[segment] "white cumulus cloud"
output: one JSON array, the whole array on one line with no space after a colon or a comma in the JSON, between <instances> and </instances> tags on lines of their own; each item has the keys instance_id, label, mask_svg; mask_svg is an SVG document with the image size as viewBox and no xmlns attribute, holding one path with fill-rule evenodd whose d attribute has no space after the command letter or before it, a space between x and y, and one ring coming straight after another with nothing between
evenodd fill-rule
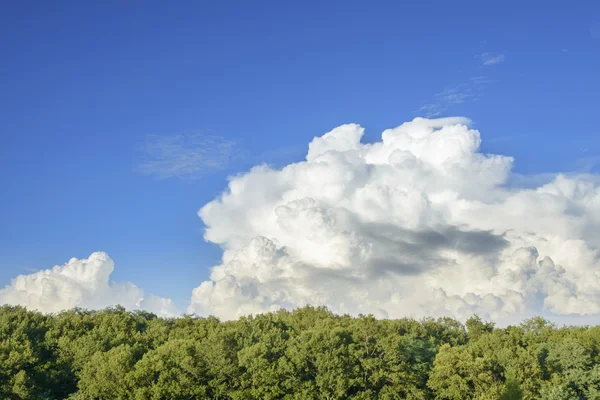
<instances>
[{"instance_id":1,"label":"white cumulus cloud","mask_svg":"<svg viewBox=\"0 0 600 400\"><path fill-rule=\"evenodd\" d=\"M86 259L80 259L72 258L68 263L31 274L19 276L13 280L11 284L0 290L0 304L22 305L30 309L48 313L56 312L77 307L97 309L113 305L121 305L128 309L144 309L165 317L170 317L178 314L174 304L171 300L147 294L141 289L129 282L111 282L109 278L114 269L114 263L106 253L98 252L92 254Z\"/></svg>"},{"instance_id":2,"label":"white cumulus cloud","mask_svg":"<svg viewBox=\"0 0 600 400\"><path fill-rule=\"evenodd\" d=\"M447 315L463 319L475 313L507 324L535 314L557 317L588 316L600 313L600 266L598 248L600 241L600 191L595 176L555 176L549 183L529 189L511 186L513 158L479 152L481 137L466 118L418 119L384 131L377 143L361 143L364 130L357 124L342 125L309 143L306 159L277 170L263 164L231 179L227 191L198 211L206 226L205 239L223 248L222 263L212 268L210 279L194 290L188 311L230 319L246 314L307 305L325 305L337 313L372 313L380 317L425 316Z\"/></svg>"}]
</instances>

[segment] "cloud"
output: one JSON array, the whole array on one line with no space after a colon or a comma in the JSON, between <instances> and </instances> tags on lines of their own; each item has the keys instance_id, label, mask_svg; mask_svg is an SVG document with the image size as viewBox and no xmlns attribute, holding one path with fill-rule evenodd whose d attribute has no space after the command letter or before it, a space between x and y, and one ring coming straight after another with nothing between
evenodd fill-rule
<instances>
[{"instance_id":1,"label":"cloud","mask_svg":"<svg viewBox=\"0 0 600 400\"><path fill-rule=\"evenodd\" d=\"M438 116L452 107L463 103L474 98L475 94L472 86L468 84L461 84L445 90L434 95L435 101L422 106L419 110L428 117L434 117Z\"/></svg>"},{"instance_id":2,"label":"cloud","mask_svg":"<svg viewBox=\"0 0 600 400\"><path fill-rule=\"evenodd\" d=\"M223 248L222 262L211 269L210 279L194 290L188 311L230 319L246 314L307 305L325 305L337 313L370 313L387 318L449 315L463 320L474 313L507 324L535 314L573 322L575 317L587 318L600 312L600 234L600 191L597 177L588 174L579 176L555 175L543 181L532 179L526 188L517 184L526 180L512 172L512 157L480 153L481 137L466 118L417 119L384 131L379 142L362 144L363 128L355 124L343 125L311 141L305 160L277 169L261 165L230 179L228 188L221 196L202 207L198 214L206 225L205 239Z\"/></svg>"},{"instance_id":3,"label":"cloud","mask_svg":"<svg viewBox=\"0 0 600 400\"><path fill-rule=\"evenodd\" d=\"M76 307L95 309L103 308L113 305L121 305L128 309L144 309L155 313L161 316L170 317L178 314L174 304L171 300L147 294L141 289L129 282L111 282L109 278L114 269L114 263L106 253L96 252L86 259L79 259L73 258L66 264L32 274L19 276L13 280L11 284L0 290L0 304L22 305L28 308L47 313L51 313Z\"/></svg>"},{"instance_id":4,"label":"cloud","mask_svg":"<svg viewBox=\"0 0 600 400\"><path fill-rule=\"evenodd\" d=\"M220 136L214 136L197 133L183 133L174 135L148 135L142 150L145 154L145 159L139 164L139 170L144 174L152 176L158 179L176 178L185 179L195 178L209 171L222 169L226 167L235 150L235 143Z\"/></svg>"},{"instance_id":5,"label":"cloud","mask_svg":"<svg viewBox=\"0 0 600 400\"><path fill-rule=\"evenodd\" d=\"M435 117L439 116L453 107L464 103L468 101L475 101L479 100L483 92L491 81L486 76L477 76L471 78L466 82L450 87L438 93L434 94L434 98L433 102L424 105L420 107L419 112L429 118Z\"/></svg>"},{"instance_id":6,"label":"cloud","mask_svg":"<svg viewBox=\"0 0 600 400\"><path fill-rule=\"evenodd\" d=\"M479 56L481 60L482 64L482 65L487 66L495 65L505 61L505 57L503 54L484 52L486 53L483 53Z\"/></svg>"}]
</instances>

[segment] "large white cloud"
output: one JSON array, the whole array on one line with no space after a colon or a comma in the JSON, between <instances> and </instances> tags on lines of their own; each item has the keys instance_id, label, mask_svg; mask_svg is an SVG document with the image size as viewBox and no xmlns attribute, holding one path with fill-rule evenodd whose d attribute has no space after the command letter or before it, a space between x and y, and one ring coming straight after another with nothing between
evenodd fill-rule
<instances>
[{"instance_id":1,"label":"large white cloud","mask_svg":"<svg viewBox=\"0 0 600 400\"><path fill-rule=\"evenodd\" d=\"M79 259L73 258L66 264L28 275L21 275L14 279L11 284L0 290L0 304L22 305L30 309L48 313L56 312L77 307L97 309L113 305L121 305L128 309L144 309L155 313L161 316L170 317L178 314L174 304L171 300L147 294L141 289L129 282L116 283L109 280L110 276L114 269L114 263L106 253L98 252L92 254L86 259Z\"/></svg>"},{"instance_id":2,"label":"large white cloud","mask_svg":"<svg viewBox=\"0 0 600 400\"><path fill-rule=\"evenodd\" d=\"M354 124L343 125L310 142L306 161L291 164L279 170L262 165L230 180L228 190L198 212L207 227L204 238L223 247L223 262L212 269L210 279L194 290L188 311L229 319L245 314L312 304L326 305L336 312L369 313L384 317L449 315L463 319L474 313L506 323L535 314L554 316L600 314L600 266L597 248L600 244L600 193L595 176L556 176L550 183L531 189L510 186L513 158L479 153L481 141L479 131L469 128L470 121L463 118L425 119L419 118L383 132L381 142L362 144L363 128Z\"/></svg>"}]
</instances>

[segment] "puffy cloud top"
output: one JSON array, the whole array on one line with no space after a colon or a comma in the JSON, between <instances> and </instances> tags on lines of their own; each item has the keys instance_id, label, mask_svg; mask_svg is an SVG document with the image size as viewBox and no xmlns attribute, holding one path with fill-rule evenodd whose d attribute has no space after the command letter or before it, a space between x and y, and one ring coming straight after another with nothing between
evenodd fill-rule
<instances>
[{"instance_id":1,"label":"puffy cloud top","mask_svg":"<svg viewBox=\"0 0 600 400\"><path fill-rule=\"evenodd\" d=\"M0 290L0 303L20 305L47 313L56 312L76 307L97 309L113 305L121 305L128 309L144 309L155 313L161 316L175 316L177 312L171 300L144 294L143 290L129 282L117 283L108 281L114 269L114 261L104 252L95 252L86 259L79 259L73 258L66 264L28 275L21 275L14 279L10 285Z\"/></svg>"},{"instance_id":2,"label":"puffy cloud top","mask_svg":"<svg viewBox=\"0 0 600 400\"><path fill-rule=\"evenodd\" d=\"M479 153L481 137L466 118L416 119L382 133L381 142L362 144L363 128L355 124L342 125L310 142L306 160L277 169L262 165L230 180L228 190L198 211L207 228L204 238L223 247L223 262L213 268L210 279L194 290L189 311L230 319L245 314L312 304L328 305L335 312L372 313L381 317L448 315L464 319L473 313L507 323L539 312L548 316L573 314L586 315L600 313L600 284L598 254L599 191L595 177L558 175L552 182L531 190L508 186L513 158Z\"/></svg>"}]
</instances>

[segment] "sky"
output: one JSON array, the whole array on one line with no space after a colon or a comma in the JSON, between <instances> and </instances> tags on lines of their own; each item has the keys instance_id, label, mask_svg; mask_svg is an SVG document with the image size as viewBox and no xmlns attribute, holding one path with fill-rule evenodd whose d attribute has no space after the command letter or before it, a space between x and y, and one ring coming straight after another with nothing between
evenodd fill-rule
<instances>
[{"instance_id":1,"label":"sky","mask_svg":"<svg viewBox=\"0 0 600 400\"><path fill-rule=\"evenodd\" d=\"M449 315L461 318L472 311L497 319L541 313L565 319L600 315L600 280L597 276L598 188L600 81L600 3L593 1L569 2L374 2L186 2L54 2L4 1L0 6L0 289L0 300L47 311L76 306L102 307L114 301L171 315L186 311L227 317L307 304L324 304L339 312L370 312L386 318L407 315ZM463 236L473 246L446 245ZM424 293L410 293L408 283Z\"/></svg>"}]
</instances>

